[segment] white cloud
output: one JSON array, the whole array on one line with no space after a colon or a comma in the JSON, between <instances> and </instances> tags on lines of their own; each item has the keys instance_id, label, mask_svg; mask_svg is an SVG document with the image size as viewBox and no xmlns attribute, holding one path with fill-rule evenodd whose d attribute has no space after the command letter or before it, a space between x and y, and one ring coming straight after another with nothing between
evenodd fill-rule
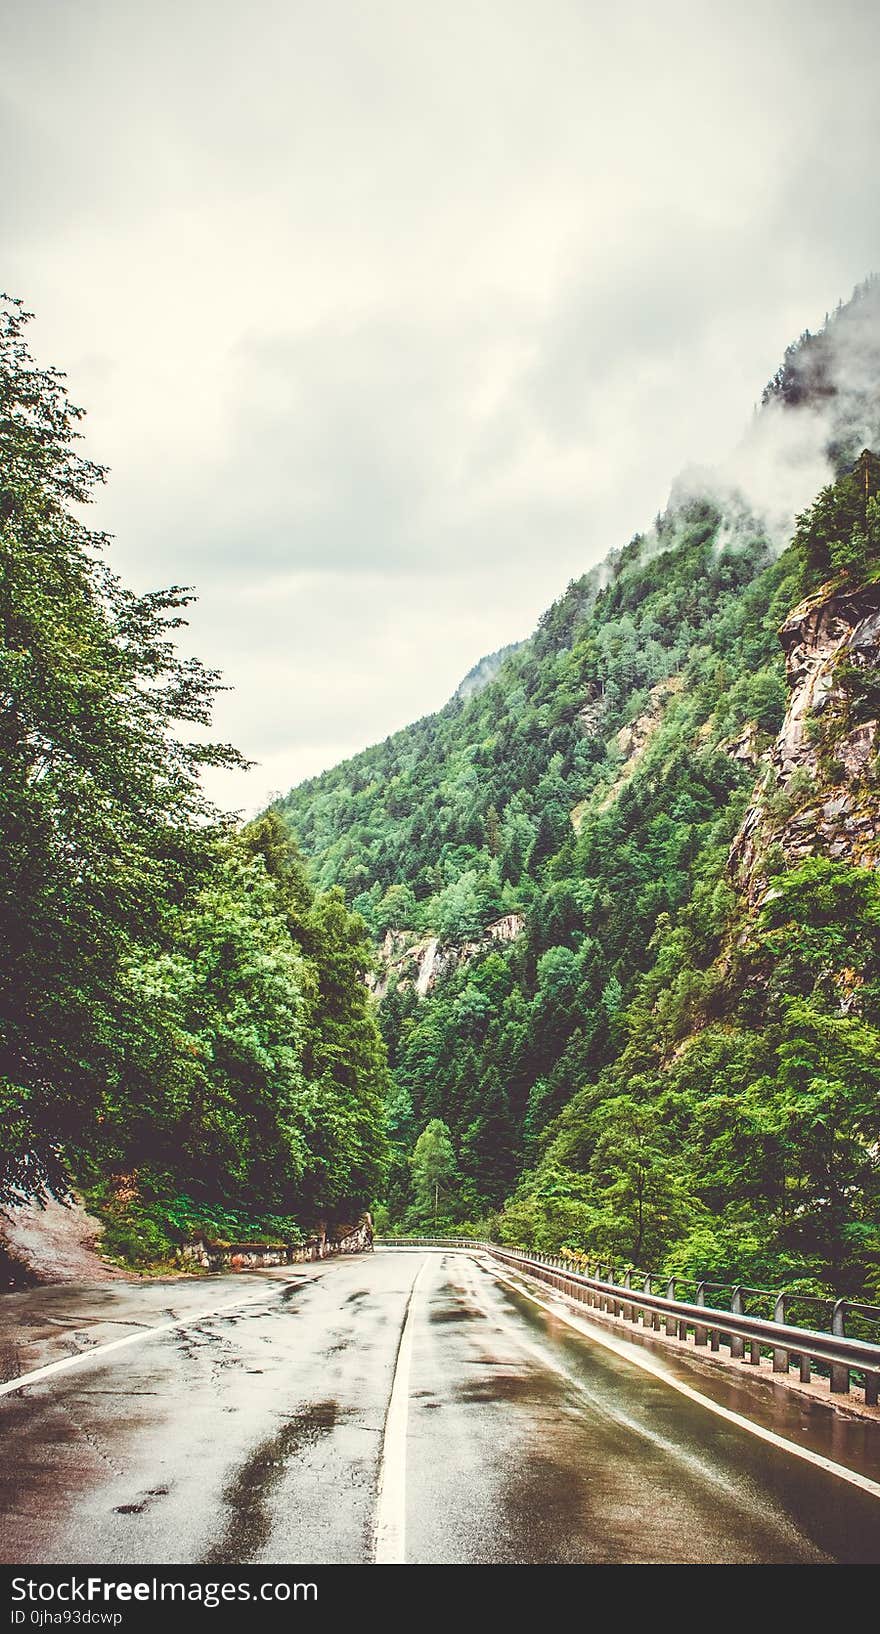
<instances>
[{"instance_id":1,"label":"white cloud","mask_svg":"<svg viewBox=\"0 0 880 1634\"><path fill-rule=\"evenodd\" d=\"M201 598L189 640L236 688L221 700L218 726L263 766L249 778L214 777L219 796L245 806L440 704L478 655L524 633L564 583L651 519L683 464L716 462L734 445L785 344L880 260L868 181L878 159L880 116L874 85L880 15L856 0L835 8L792 0L725 11L699 3L601 5L577 0L476 0L472 3L305 1L157 0L0 0L5 31L0 83L4 216L3 283L36 309L35 347L69 371L74 396L90 410L90 448L114 468L99 519L117 534L116 564L137 583L195 582Z\"/></svg>"}]
</instances>

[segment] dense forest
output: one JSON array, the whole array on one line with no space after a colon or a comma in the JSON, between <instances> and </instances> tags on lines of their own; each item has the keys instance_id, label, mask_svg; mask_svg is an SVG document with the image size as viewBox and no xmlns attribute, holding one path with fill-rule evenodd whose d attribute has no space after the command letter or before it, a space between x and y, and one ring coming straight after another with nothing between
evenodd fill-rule
<instances>
[{"instance_id":1,"label":"dense forest","mask_svg":"<svg viewBox=\"0 0 880 1634\"><path fill-rule=\"evenodd\" d=\"M292 792L274 807L307 855L318 890L340 888L383 951L380 1016L393 1078L388 1110L392 1157L385 1218L393 1225L469 1223L513 1242L588 1250L646 1267L754 1282L785 1280L807 1288L880 1292L880 896L875 853L847 838L877 817L878 641L839 659L829 707L815 703L804 728L805 765L778 769L773 749L790 697L779 627L808 596L820 607L843 591L880 620L880 520L876 460L862 447L880 448L880 289L872 280L815 335L803 335L768 388L759 415L821 416L833 480L800 516L781 554L756 511L735 495L681 489L653 526L576 583L543 615L536 633L439 712ZM426 936L454 952L428 984L415 980ZM747 879L736 849L745 815L762 842ZM816 794L836 800L843 840L826 842ZM521 934L495 941L490 928L505 915L522 916ZM848 752L853 732L868 747L856 764Z\"/></svg>"},{"instance_id":2,"label":"dense forest","mask_svg":"<svg viewBox=\"0 0 880 1634\"><path fill-rule=\"evenodd\" d=\"M132 1259L159 1260L196 1228L227 1236L255 1229L294 1239L320 1220L350 1220L381 1187L385 1154L386 1056L362 979L371 956L362 921L349 914L339 890L313 891L283 823L271 815L239 829L210 807L199 786L202 766L237 762L234 749L202 743L219 675L176 652L175 635L192 597L182 588L136 596L110 571L107 540L88 528L86 506L105 474L78 452L79 418L58 372L38 366L27 348L25 311L13 300L0 305L0 903L0 1207L76 1185L105 1216L107 1247Z\"/></svg>"},{"instance_id":3,"label":"dense forest","mask_svg":"<svg viewBox=\"0 0 880 1634\"><path fill-rule=\"evenodd\" d=\"M0 913L5 954L0 973L0 1207L76 1188L104 1217L108 1248L143 1263L163 1260L190 1234L297 1236L377 1202L391 1226L466 1225L509 1241L594 1252L648 1268L821 1290L880 1292L880 773L876 745L880 692L880 284L871 280L814 335L801 335L766 391L755 425L803 423L823 433L828 480L793 525L786 547L745 495L709 481L681 483L651 528L570 585L530 638L478 662L444 709L299 788L244 826L218 814L201 791L204 766L239 762L235 749L205 741L220 674L180 655L175 640L193 596L183 587L136 596L111 570L111 543L88 526L88 505L106 474L80 453L80 418L60 375L33 360L19 303L0 304Z\"/></svg>"}]
</instances>

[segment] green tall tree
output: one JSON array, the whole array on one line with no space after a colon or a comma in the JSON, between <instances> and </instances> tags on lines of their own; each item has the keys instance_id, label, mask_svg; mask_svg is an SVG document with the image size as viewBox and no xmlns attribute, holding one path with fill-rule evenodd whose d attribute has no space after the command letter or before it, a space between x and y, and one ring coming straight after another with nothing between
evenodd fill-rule
<instances>
[{"instance_id":1,"label":"green tall tree","mask_svg":"<svg viewBox=\"0 0 880 1634\"><path fill-rule=\"evenodd\" d=\"M244 844L261 857L279 893L292 943L305 956L307 975L303 1068L307 1086L304 1105L310 1155L309 1172L302 1201L314 1211L354 1211L366 1205L381 1187L386 1163L385 1103L389 1085L386 1054L364 979L373 957L363 921L348 912L340 889L314 895L308 886L298 852L278 814L270 811L245 831Z\"/></svg>"},{"instance_id":2,"label":"green tall tree","mask_svg":"<svg viewBox=\"0 0 880 1634\"><path fill-rule=\"evenodd\" d=\"M443 1121L435 1118L431 1120L417 1140L411 1160L415 1206L419 1218L424 1221L431 1220L436 1225L439 1214L441 1199L448 1203L450 1190L457 1173L457 1164L449 1130Z\"/></svg>"},{"instance_id":3,"label":"green tall tree","mask_svg":"<svg viewBox=\"0 0 880 1634\"><path fill-rule=\"evenodd\" d=\"M70 1176L93 1187L99 1203L113 1193L107 1176L124 1171L127 1191L171 1225L197 1208L233 1210L232 1219L271 1212L309 1224L319 1217L349 1217L377 1194L385 1169L386 1058L363 977L372 956L363 923L349 913L339 891L315 892L282 822L272 813L239 834L209 806L199 782L205 764L242 765L234 749L190 742L191 728L208 725L219 676L176 652L175 637L190 597L181 589L135 597L106 567L103 537L87 528L83 511L104 473L77 453L79 411L70 405L61 375L37 366L24 343L26 313L8 300L0 305L0 910L0 1203L64 1188Z\"/></svg>"},{"instance_id":4,"label":"green tall tree","mask_svg":"<svg viewBox=\"0 0 880 1634\"><path fill-rule=\"evenodd\" d=\"M87 527L83 511L105 474L77 451L79 412L68 400L62 375L37 366L24 340L28 314L14 300L0 302L0 845L4 860L0 890L0 1119L4 1130L0 1198L61 1182L60 1145L89 1146L99 1139L100 1085L120 1072L117 995L121 970L133 947L158 937L166 903L211 870L210 813L198 777L204 764L242 764L234 750L189 742L188 727L207 724L219 681L216 673L178 655L173 639L190 597L181 589L135 597L110 571L104 559L105 538Z\"/></svg>"}]
</instances>

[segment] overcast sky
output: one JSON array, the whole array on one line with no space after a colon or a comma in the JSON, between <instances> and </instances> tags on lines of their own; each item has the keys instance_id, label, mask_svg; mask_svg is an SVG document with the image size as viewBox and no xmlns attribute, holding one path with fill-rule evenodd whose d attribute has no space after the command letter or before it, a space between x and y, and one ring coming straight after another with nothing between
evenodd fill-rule
<instances>
[{"instance_id":1,"label":"overcast sky","mask_svg":"<svg viewBox=\"0 0 880 1634\"><path fill-rule=\"evenodd\" d=\"M113 468L97 520L115 534L114 565L140 589L176 580L198 587L191 645L233 685L218 709L218 730L261 764L250 775L215 774L211 789L224 804L246 809L443 703L478 656L526 633L565 584L654 516L680 467L727 454L787 343L879 265L880 12L872 0L606 4L608 0L238 0L1 0L2 285L37 312L31 341L40 359L67 369L73 397L89 410L89 451Z\"/></svg>"}]
</instances>

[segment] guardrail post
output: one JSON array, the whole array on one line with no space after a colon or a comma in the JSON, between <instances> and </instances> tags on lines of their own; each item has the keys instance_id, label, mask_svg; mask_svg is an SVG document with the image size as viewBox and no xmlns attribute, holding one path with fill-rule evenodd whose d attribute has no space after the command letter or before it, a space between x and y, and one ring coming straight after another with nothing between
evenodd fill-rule
<instances>
[{"instance_id":1,"label":"guardrail post","mask_svg":"<svg viewBox=\"0 0 880 1634\"><path fill-rule=\"evenodd\" d=\"M743 1359L744 1353L744 1341L742 1337L734 1334L730 1338L730 1353L731 1359ZM743 1300L741 1286L736 1286L733 1291L731 1302L731 1310L733 1314L743 1315Z\"/></svg>"},{"instance_id":2,"label":"guardrail post","mask_svg":"<svg viewBox=\"0 0 880 1634\"><path fill-rule=\"evenodd\" d=\"M790 1367L790 1357L788 1351L779 1347L773 1347L773 1372L777 1374L788 1374ZM784 1325L785 1319L786 1296L784 1292L777 1295L774 1307L774 1321Z\"/></svg>"},{"instance_id":3,"label":"guardrail post","mask_svg":"<svg viewBox=\"0 0 880 1634\"><path fill-rule=\"evenodd\" d=\"M880 1374L866 1371L864 1375L864 1396L865 1404L874 1406L878 1405L878 1391L880 1391Z\"/></svg>"},{"instance_id":4,"label":"guardrail post","mask_svg":"<svg viewBox=\"0 0 880 1634\"><path fill-rule=\"evenodd\" d=\"M636 1320L635 1308L632 1304L624 1303L622 1310L624 1319L632 1322ZM626 1290L631 1288L631 1273L628 1268L623 1275L623 1286Z\"/></svg>"},{"instance_id":5,"label":"guardrail post","mask_svg":"<svg viewBox=\"0 0 880 1634\"><path fill-rule=\"evenodd\" d=\"M695 1325L694 1332L694 1341L696 1346L705 1346L708 1341L708 1329L702 1325ZM700 1306L705 1305L705 1284L701 1280L697 1285L695 1296L695 1304Z\"/></svg>"},{"instance_id":6,"label":"guardrail post","mask_svg":"<svg viewBox=\"0 0 880 1634\"><path fill-rule=\"evenodd\" d=\"M666 1336L673 1338L676 1336L676 1319L672 1315L667 1315L665 1322L665 1328ZM666 1297L671 1301L675 1301L676 1281L675 1277L670 1277L667 1282Z\"/></svg>"},{"instance_id":7,"label":"guardrail post","mask_svg":"<svg viewBox=\"0 0 880 1634\"><path fill-rule=\"evenodd\" d=\"M842 1364L831 1364L830 1388L832 1393L848 1394L850 1389L850 1371L848 1367ZM845 1338L845 1316L847 1300L839 1299L834 1305L832 1315L832 1334Z\"/></svg>"}]
</instances>

